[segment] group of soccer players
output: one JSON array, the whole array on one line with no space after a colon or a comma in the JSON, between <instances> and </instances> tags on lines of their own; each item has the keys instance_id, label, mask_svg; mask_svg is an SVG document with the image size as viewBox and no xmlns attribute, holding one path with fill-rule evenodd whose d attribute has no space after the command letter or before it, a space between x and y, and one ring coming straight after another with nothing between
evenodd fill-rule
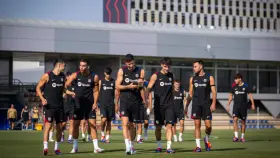
<instances>
[{"instance_id":1,"label":"group of soccer players","mask_svg":"<svg viewBox=\"0 0 280 158\"><path fill-rule=\"evenodd\" d=\"M211 123L212 117L212 113L216 108L216 90L213 76L204 72L203 66L203 62L199 60L193 63L194 76L190 78L189 96L180 88L180 83L170 71L170 67L172 63L169 57L162 58L160 62L161 70L153 74L147 83L144 69L136 66L134 56L128 53L124 59L125 66L118 70L116 81L111 78L112 68L106 68L104 72L105 77L100 80L98 75L91 71L88 61L84 60L80 60L79 70L66 78L63 73L65 66L65 62L59 59L54 62L54 67L53 71L45 73L40 80L36 89L39 96L45 109L44 146L43 154L47 156L48 150L48 136L54 120L56 124L56 129L55 154L60 155L59 145L65 124L65 113L70 121L70 133L73 138L73 148L71 153L78 153L78 147L79 128L81 120L88 121L89 130L93 143L94 149L94 153L102 153L104 149L99 148L97 134L96 111L100 110L101 122L101 141L109 143L109 139L111 130L111 122L117 113L121 117L122 123L123 134L125 145L125 154L130 155L135 154L134 143L137 134L137 142L142 143L141 135L143 122L145 129L145 138L147 138L147 131L150 112L154 109L155 137L156 135L157 147L156 152L162 152L161 135L162 126L165 125L167 142L166 153L175 153L171 146L172 144L172 134L174 141L177 141L176 130L175 125L179 119L181 126L179 136L179 141L182 141L182 135L184 128L184 120L185 116L188 112L188 106L192 100L192 107L191 116L194 121L195 129L196 147L194 152L201 152L200 140L201 136L201 120L204 120L206 126L204 141L206 151L210 151L211 145L209 140L212 129ZM249 93L248 88L239 80L236 86L245 92L237 92L241 94ZM241 119L246 120L245 113L241 113L242 108L235 108L235 120L242 115ZM67 100L65 109L63 106L63 98L66 95ZM251 100L253 105L253 97L250 95ZM229 100L229 106L232 99L232 96ZM233 96L237 94L236 92L232 92ZM209 98L212 92L212 100ZM100 104L100 109L98 107L98 100ZM244 136L245 127L242 130ZM44 87L44 94L41 92ZM234 100L239 97L234 96ZM185 98L185 108L183 104ZM152 98L152 91L154 96Z\"/></svg>"}]
</instances>

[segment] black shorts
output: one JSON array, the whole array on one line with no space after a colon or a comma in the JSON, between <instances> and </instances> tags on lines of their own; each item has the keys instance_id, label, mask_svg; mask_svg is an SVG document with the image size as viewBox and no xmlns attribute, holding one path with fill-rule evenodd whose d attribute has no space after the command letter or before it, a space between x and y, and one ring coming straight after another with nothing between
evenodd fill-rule
<instances>
[{"instance_id":1,"label":"black shorts","mask_svg":"<svg viewBox=\"0 0 280 158\"><path fill-rule=\"evenodd\" d=\"M232 116L235 117L237 117L242 120L246 120L247 118L247 106L235 106L234 104L233 108L233 112Z\"/></svg>"},{"instance_id":2,"label":"black shorts","mask_svg":"<svg viewBox=\"0 0 280 158\"><path fill-rule=\"evenodd\" d=\"M206 105L208 104L204 105L192 105L192 109L191 118L194 119L210 120L212 120L212 113L210 109L210 105Z\"/></svg>"},{"instance_id":3,"label":"black shorts","mask_svg":"<svg viewBox=\"0 0 280 158\"><path fill-rule=\"evenodd\" d=\"M113 105L100 105L100 114L101 118L106 118L108 120L114 120L115 118L115 106Z\"/></svg>"},{"instance_id":4,"label":"black shorts","mask_svg":"<svg viewBox=\"0 0 280 158\"><path fill-rule=\"evenodd\" d=\"M120 104L120 115L123 117L127 117L129 118L129 122L140 123L141 123L142 119L141 121L141 106L139 102L139 104L126 102L121 101Z\"/></svg>"},{"instance_id":5,"label":"black shorts","mask_svg":"<svg viewBox=\"0 0 280 158\"><path fill-rule=\"evenodd\" d=\"M175 123L179 122L177 121L180 120L178 121L185 120L185 116L183 111L179 112L181 113L174 113L174 123Z\"/></svg>"},{"instance_id":6,"label":"black shorts","mask_svg":"<svg viewBox=\"0 0 280 158\"><path fill-rule=\"evenodd\" d=\"M53 123L54 120L57 123L65 122L65 117L63 108L48 108L50 109L46 109L45 114L45 123Z\"/></svg>"},{"instance_id":7,"label":"black shorts","mask_svg":"<svg viewBox=\"0 0 280 158\"><path fill-rule=\"evenodd\" d=\"M32 118L32 123L38 123L38 118Z\"/></svg>"},{"instance_id":8,"label":"black shorts","mask_svg":"<svg viewBox=\"0 0 280 158\"><path fill-rule=\"evenodd\" d=\"M22 119L24 123L25 123L29 121L29 117L27 116L28 117L23 117L23 119Z\"/></svg>"},{"instance_id":9,"label":"black shorts","mask_svg":"<svg viewBox=\"0 0 280 158\"><path fill-rule=\"evenodd\" d=\"M68 106L70 107L64 108L65 116L65 122L66 120L70 120L74 119L74 106Z\"/></svg>"},{"instance_id":10,"label":"black shorts","mask_svg":"<svg viewBox=\"0 0 280 158\"><path fill-rule=\"evenodd\" d=\"M92 106L94 102L93 100L89 99L75 99L75 105L76 107L74 109L74 117L73 115L74 120L81 120L96 119L96 114L95 110L92 110Z\"/></svg>"},{"instance_id":11,"label":"black shorts","mask_svg":"<svg viewBox=\"0 0 280 158\"><path fill-rule=\"evenodd\" d=\"M9 120L8 118L9 122L13 123L14 122L17 120L14 118L9 118Z\"/></svg>"},{"instance_id":12,"label":"black shorts","mask_svg":"<svg viewBox=\"0 0 280 158\"><path fill-rule=\"evenodd\" d=\"M174 116L173 105L163 105L165 106L158 105L154 105L154 121L155 125L163 125L170 124L174 125Z\"/></svg>"}]
</instances>

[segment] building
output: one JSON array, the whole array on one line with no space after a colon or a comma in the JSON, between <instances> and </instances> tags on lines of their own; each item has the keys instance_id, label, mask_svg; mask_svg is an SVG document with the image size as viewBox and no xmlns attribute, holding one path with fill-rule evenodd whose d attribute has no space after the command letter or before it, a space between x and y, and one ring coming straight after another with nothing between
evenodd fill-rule
<instances>
[{"instance_id":1,"label":"building","mask_svg":"<svg viewBox=\"0 0 280 158\"><path fill-rule=\"evenodd\" d=\"M146 71L146 76L151 76L151 74L160 69L159 64L160 57L171 56L174 64L172 70L177 78L181 80L185 88L188 89L188 81L192 73L192 61L197 58L205 61L206 71L214 75L216 82L219 102L222 106L226 106L228 93L235 74L240 73L244 76L244 80L252 86L255 99L274 117L279 117L280 107L280 0L130 0L111 1L107 0L99 1L83 0L79 1L69 0L62 0L58 2L54 0L45 1L43 5L33 0L28 0L24 3L13 0L5 0L0 2L0 48L1 52L0 69L1 83L12 86L13 80L17 79L24 84L37 82L42 74L51 69L53 59L60 57L67 61L67 71L76 71L79 58L86 58L90 59L92 69L102 76L103 67L110 66L115 70L113 76L122 64L122 57L127 53L131 53L137 56L137 64L143 67Z\"/></svg>"}]
</instances>

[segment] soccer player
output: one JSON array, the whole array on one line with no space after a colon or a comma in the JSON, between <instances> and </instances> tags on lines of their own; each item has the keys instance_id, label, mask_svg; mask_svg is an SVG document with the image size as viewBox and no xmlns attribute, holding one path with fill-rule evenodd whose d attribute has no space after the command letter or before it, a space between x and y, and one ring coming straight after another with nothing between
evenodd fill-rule
<instances>
[{"instance_id":1,"label":"soccer player","mask_svg":"<svg viewBox=\"0 0 280 158\"><path fill-rule=\"evenodd\" d=\"M31 112L32 120L32 129L35 130L35 128L38 122L39 115L39 111L37 107L35 106L33 106L33 108Z\"/></svg>"},{"instance_id":2,"label":"soccer player","mask_svg":"<svg viewBox=\"0 0 280 158\"><path fill-rule=\"evenodd\" d=\"M96 124L96 112L98 109L97 103L98 99L99 91L99 85L98 87L99 81L99 77L94 72L90 71L90 67L88 61L81 59L79 65L79 71L73 73L67 81L65 85L66 89L70 86L73 81L75 81L75 104L74 119L73 142L73 148L71 152L72 153L77 153L78 151L79 126L82 119L88 120L89 126L91 130L91 135L93 140L94 152L95 153L100 153L104 151L104 149L99 148L98 144Z\"/></svg>"},{"instance_id":3,"label":"soccer player","mask_svg":"<svg viewBox=\"0 0 280 158\"><path fill-rule=\"evenodd\" d=\"M30 118L29 120L30 117L29 114L29 110L27 105L25 105L21 112L21 118L23 121L23 122L25 129L28 129L29 122Z\"/></svg>"},{"instance_id":4,"label":"soccer player","mask_svg":"<svg viewBox=\"0 0 280 158\"><path fill-rule=\"evenodd\" d=\"M166 127L166 132L167 148L166 153L167 153L171 154L176 152L171 148L172 142L171 143L172 137L172 126L174 125L173 96L173 81L174 75L170 72L169 72L172 62L170 58L169 57L165 57L160 60L162 70L152 75L147 88L147 92L151 93L151 89L153 88L154 92L154 116L155 120L154 120L156 128L155 133L156 138L157 142L157 147L156 152L161 152L162 150L161 139L161 130L163 125L167 126ZM151 106L150 104L149 108L150 110Z\"/></svg>"},{"instance_id":5,"label":"soccer player","mask_svg":"<svg viewBox=\"0 0 280 158\"><path fill-rule=\"evenodd\" d=\"M214 77L204 72L204 64L202 60L198 60L193 62L193 70L195 74L195 76L191 77L189 83L189 94L185 109L185 114L187 114L188 106L192 99L192 108L191 117L194 121L195 127L195 136L196 146L197 146L194 150L194 152L201 152L200 140L201 136L201 119L204 120L206 129L205 130L206 135L204 138L204 142L206 150L206 151L210 151L211 149L211 144L209 141L210 136L212 129L211 121L212 119L212 112L215 111L216 107L216 91ZM212 101L211 103L210 93L212 93Z\"/></svg>"},{"instance_id":6,"label":"soccer player","mask_svg":"<svg viewBox=\"0 0 280 158\"><path fill-rule=\"evenodd\" d=\"M111 77L112 70L110 67L106 67L104 71L105 78L100 80L99 81L99 89L100 93L99 97L100 103L101 126L101 142L108 143L110 143L110 139L109 141L111 130L111 123L115 118L115 95L119 94L115 88L115 80L112 78ZM106 129L106 138L105 135L105 127Z\"/></svg>"},{"instance_id":7,"label":"soccer player","mask_svg":"<svg viewBox=\"0 0 280 158\"><path fill-rule=\"evenodd\" d=\"M42 104L42 105L46 107L45 119L44 136L44 147L43 154L47 156L48 150L48 136L51 129L51 125L55 119L56 125L56 139L55 146L54 150L56 155L62 155L61 151L59 149L59 144L61 140L61 132L62 134L61 127L61 123L62 123L64 119L63 102L63 94L64 90L65 76L63 72L65 68L65 63L62 59L58 59L54 61L54 67L53 71L48 72L43 75L40 80L36 88L36 91L41 100ZM43 97L42 92L41 90L44 86L44 95Z\"/></svg>"},{"instance_id":8,"label":"soccer player","mask_svg":"<svg viewBox=\"0 0 280 158\"><path fill-rule=\"evenodd\" d=\"M178 141L176 133L176 124L179 119L180 125L179 142L181 142L183 141L182 136L184 129L184 116L185 118L184 110L184 106L183 104L185 96L185 92L181 89L180 81L179 80L175 80L174 83L174 89L173 93L174 101L174 117L175 115L174 126L172 128L173 138L174 142L176 142Z\"/></svg>"},{"instance_id":9,"label":"soccer player","mask_svg":"<svg viewBox=\"0 0 280 158\"><path fill-rule=\"evenodd\" d=\"M75 86L72 82L68 88L67 87L66 94L67 94L66 99L66 103L64 105L65 114L67 119L65 120L69 120L69 132L68 143L73 143L73 121L74 113L75 99L74 101L75 95ZM71 74L70 72L67 72L67 76L66 79L68 80Z\"/></svg>"},{"instance_id":10,"label":"soccer player","mask_svg":"<svg viewBox=\"0 0 280 158\"><path fill-rule=\"evenodd\" d=\"M133 55L129 54L128 53L125 57L124 62L126 66L123 67L119 69L117 76L116 84L116 88L120 91L120 113L122 121L123 133L125 143L126 147L126 154L131 155L137 153L134 149L134 142L136 134L136 124L140 123L140 107L143 101L142 100L141 91L143 84L144 74L144 70L136 66L135 65L135 61Z\"/></svg>"},{"instance_id":11,"label":"soccer player","mask_svg":"<svg viewBox=\"0 0 280 158\"><path fill-rule=\"evenodd\" d=\"M7 114L7 118L9 121L10 129L12 129L13 131L14 127L14 122L16 121L17 117L17 110L15 109L13 104L10 105L12 106L8 109Z\"/></svg>"},{"instance_id":12,"label":"soccer player","mask_svg":"<svg viewBox=\"0 0 280 158\"><path fill-rule=\"evenodd\" d=\"M254 100L252 94L251 95L251 90L248 85L242 81L242 75L240 74L236 74L234 80L235 80L235 84L232 88L229 94L229 97L227 106L227 110L229 113L231 101L232 101L234 97L233 114L234 123L233 121L234 128L234 135L233 142L238 142L238 119L241 119L242 126L241 131L241 137L240 141L243 142L245 142L244 136L246 127L247 110L248 106L247 97L248 95L250 99L252 105L251 106L252 110L256 109L255 108Z\"/></svg>"}]
</instances>

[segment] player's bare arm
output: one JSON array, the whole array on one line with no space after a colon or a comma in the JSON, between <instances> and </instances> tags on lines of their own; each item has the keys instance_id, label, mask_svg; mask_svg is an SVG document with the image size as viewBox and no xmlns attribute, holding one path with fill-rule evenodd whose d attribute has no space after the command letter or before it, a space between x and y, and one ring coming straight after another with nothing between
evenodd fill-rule
<instances>
[{"instance_id":1,"label":"player's bare arm","mask_svg":"<svg viewBox=\"0 0 280 158\"><path fill-rule=\"evenodd\" d=\"M230 109L230 105L233 99L233 94L231 93L229 93L229 95L227 107L227 108L228 113Z\"/></svg>"},{"instance_id":2,"label":"player's bare arm","mask_svg":"<svg viewBox=\"0 0 280 158\"><path fill-rule=\"evenodd\" d=\"M216 109L216 102L217 94L215 85L215 81L213 76L210 76L210 82L212 97L212 101L211 108L210 106L211 111L215 111Z\"/></svg>"},{"instance_id":3,"label":"player's bare arm","mask_svg":"<svg viewBox=\"0 0 280 158\"><path fill-rule=\"evenodd\" d=\"M71 84L77 77L77 73L72 73L72 75L67 79L65 84L65 88L68 88Z\"/></svg>"},{"instance_id":4,"label":"player's bare arm","mask_svg":"<svg viewBox=\"0 0 280 158\"><path fill-rule=\"evenodd\" d=\"M250 99L252 105L251 109L252 107L252 110L255 110L255 106L254 99L252 93L248 93L248 95Z\"/></svg>"},{"instance_id":5,"label":"player's bare arm","mask_svg":"<svg viewBox=\"0 0 280 158\"><path fill-rule=\"evenodd\" d=\"M92 109L94 110L98 108L97 104L98 100L99 92L99 79L98 75L95 75L94 78L94 86L93 91L94 103Z\"/></svg>"},{"instance_id":6,"label":"player's bare arm","mask_svg":"<svg viewBox=\"0 0 280 158\"><path fill-rule=\"evenodd\" d=\"M119 90L115 89L115 113L118 113L119 111L119 102L120 94Z\"/></svg>"},{"instance_id":7,"label":"player's bare arm","mask_svg":"<svg viewBox=\"0 0 280 158\"><path fill-rule=\"evenodd\" d=\"M144 104L146 104L145 91L143 86L145 75L145 73L143 69L142 68L140 75L140 79L138 81L138 85L141 85L141 87L140 91L141 97L143 101Z\"/></svg>"},{"instance_id":8,"label":"player's bare arm","mask_svg":"<svg viewBox=\"0 0 280 158\"><path fill-rule=\"evenodd\" d=\"M152 94L151 95L152 88L153 88L155 83L157 79L157 75L155 74L153 74L151 78L147 87L145 95L146 94L147 95L146 98L149 99L149 103L148 107L150 110L151 112L152 108L152 100L151 102L152 98L151 96Z\"/></svg>"},{"instance_id":9,"label":"player's bare arm","mask_svg":"<svg viewBox=\"0 0 280 158\"><path fill-rule=\"evenodd\" d=\"M22 120L22 116L24 109L22 109L21 114L21 118Z\"/></svg>"},{"instance_id":10,"label":"player's bare arm","mask_svg":"<svg viewBox=\"0 0 280 158\"><path fill-rule=\"evenodd\" d=\"M129 84L131 85L128 85L124 86L126 85L121 85L121 84L123 80L123 70L120 68L117 75L116 85L116 89L121 90L131 89L135 89L138 88L138 85L133 85L133 83Z\"/></svg>"},{"instance_id":11,"label":"player's bare arm","mask_svg":"<svg viewBox=\"0 0 280 158\"><path fill-rule=\"evenodd\" d=\"M48 82L49 78L48 74L44 74L44 76L43 74L36 88L36 92L38 95L41 101L43 106L45 106L47 104L47 100L44 98L41 90L44 85Z\"/></svg>"},{"instance_id":12,"label":"player's bare arm","mask_svg":"<svg viewBox=\"0 0 280 158\"><path fill-rule=\"evenodd\" d=\"M184 111L185 115L189 114L188 113L188 108L190 103L191 103L193 95L193 77L191 77L189 81L189 93L186 97L185 109L184 107L185 110Z\"/></svg>"}]
</instances>

